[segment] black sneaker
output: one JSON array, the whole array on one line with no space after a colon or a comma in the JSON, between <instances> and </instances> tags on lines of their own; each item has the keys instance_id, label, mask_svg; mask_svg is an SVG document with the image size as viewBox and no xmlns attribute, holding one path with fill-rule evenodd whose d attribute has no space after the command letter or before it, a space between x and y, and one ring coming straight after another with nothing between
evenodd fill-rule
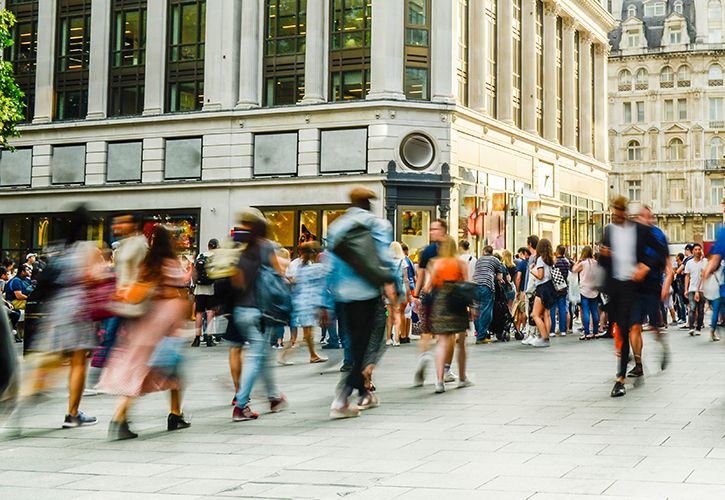
<instances>
[{"instance_id":1,"label":"black sneaker","mask_svg":"<svg viewBox=\"0 0 725 500\"><path fill-rule=\"evenodd\" d=\"M195 337L191 345L191 347L199 347L200 345L200 336L195 336Z\"/></svg>"},{"instance_id":2,"label":"black sneaker","mask_svg":"<svg viewBox=\"0 0 725 500\"><path fill-rule=\"evenodd\" d=\"M626 394L626 390L624 384L621 382L617 381L614 386L611 392L611 397L621 397L625 395Z\"/></svg>"},{"instance_id":3,"label":"black sneaker","mask_svg":"<svg viewBox=\"0 0 725 500\"><path fill-rule=\"evenodd\" d=\"M670 359L670 354L668 349L664 349L661 364L661 368L664 372L669 365Z\"/></svg>"},{"instance_id":4,"label":"black sneaker","mask_svg":"<svg viewBox=\"0 0 725 500\"><path fill-rule=\"evenodd\" d=\"M188 428L191 424L184 419L184 415L178 415L170 413L167 419L167 430L171 431Z\"/></svg>"},{"instance_id":5,"label":"black sneaker","mask_svg":"<svg viewBox=\"0 0 725 500\"><path fill-rule=\"evenodd\" d=\"M114 441L132 439L137 438L139 435L133 432L129 429L128 421L118 422L112 420L109 425L108 436L108 441Z\"/></svg>"},{"instance_id":6,"label":"black sneaker","mask_svg":"<svg viewBox=\"0 0 725 500\"><path fill-rule=\"evenodd\" d=\"M352 368L352 365L350 364L346 364L346 363L342 365L340 369L340 372L350 372Z\"/></svg>"},{"instance_id":7,"label":"black sneaker","mask_svg":"<svg viewBox=\"0 0 725 500\"><path fill-rule=\"evenodd\" d=\"M206 345L208 347L213 347L217 345L212 335L207 335L205 339Z\"/></svg>"},{"instance_id":8,"label":"black sneaker","mask_svg":"<svg viewBox=\"0 0 725 500\"><path fill-rule=\"evenodd\" d=\"M82 426L90 426L98 423L97 417L89 416L80 411L77 415L73 416L69 414L66 415L62 428L74 428Z\"/></svg>"},{"instance_id":9,"label":"black sneaker","mask_svg":"<svg viewBox=\"0 0 725 500\"><path fill-rule=\"evenodd\" d=\"M628 374L627 376L632 378L636 378L644 376L643 375L643 368L641 364L637 364Z\"/></svg>"}]
</instances>

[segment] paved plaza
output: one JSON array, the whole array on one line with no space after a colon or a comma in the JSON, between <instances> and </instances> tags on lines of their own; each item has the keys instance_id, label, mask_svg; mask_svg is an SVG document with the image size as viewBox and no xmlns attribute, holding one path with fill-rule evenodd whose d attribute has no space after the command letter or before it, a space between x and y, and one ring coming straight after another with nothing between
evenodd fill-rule
<instances>
[{"instance_id":1,"label":"paved plaza","mask_svg":"<svg viewBox=\"0 0 725 500\"><path fill-rule=\"evenodd\" d=\"M225 347L189 349L190 379L185 408L193 427L173 433L164 432L168 397L159 393L144 398L132 410L132 427L142 435L137 440L110 443L104 439L115 399L104 395L86 398L81 408L101 420L96 427L60 430L66 402L59 391L28 418L25 438L0 442L0 499L120 499L185 500L215 498L324 498L385 499L470 498L538 500L592 498L725 499L725 342L711 343L706 336L690 338L684 330L670 331L674 362L666 372L659 372L659 348L649 335L645 345L645 380L621 399L609 398L615 364L611 341L579 342L575 336L553 339L551 348L536 350L516 344L469 345L471 377L477 385L436 395L430 382L424 388L411 388L417 345L389 348L375 377L382 405L353 420L329 421L327 412L338 376L333 365L308 365L304 347L295 352L296 365L274 369L291 408L280 414L267 414L265 402L255 396L252 407L263 413L256 422L231 423L231 392Z\"/></svg>"}]
</instances>

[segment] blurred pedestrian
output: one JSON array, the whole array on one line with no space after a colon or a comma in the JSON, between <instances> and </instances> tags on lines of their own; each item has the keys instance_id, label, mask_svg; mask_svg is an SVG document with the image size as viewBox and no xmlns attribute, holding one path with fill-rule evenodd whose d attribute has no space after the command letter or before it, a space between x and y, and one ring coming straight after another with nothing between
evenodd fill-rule
<instances>
[{"instance_id":1,"label":"blurred pedestrian","mask_svg":"<svg viewBox=\"0 0 725 500\"><path fill-rule=\"evenodd\" d=\"M386 306L388 311L386 325L386 342L388 345L399 346L405 325L405 310L410 298L410 292L407 269L407 264L401 244L395 240L390 246L391 253L395 270L396 289L403 292L397 296L397 303L394 304L386 302Z\"/></svg>"},{"instance_id":2,"label":"blurred pedestrian","mask_svg":"<svg viewBox=\"0 0 725 500\"><path fill-rule=\"evenodd\" d=\"M545 238L541 238L537 244L536 253L537 257L535 263L529 267L529 273L536 281L536 286L534 294L534 300L532 316L540 335L529 344L534 347L549 347L550 343L549 335L551 330L552 320L550 313L550 309L557 303L557 292L554 286L552 278L552 272L555 262L551 242Z\"/></svg>"},{"instance_id":3,"label":"blurred pedestrian","mask_svg":"<svg viewBox=\"0 0 725 500\"><path fill-rule=\"evenodd\" d=\"M207 263L213 256L213 251L219 247L219 243L217 239L211 238L207 244L208 251L199 254L195 260L193 265L194 269L193 277L195 285L194 286L195 317L196 334L191 346L194 347L199 347L202 340L202 334L207 347L212 347L216 345L213 335L209 334L214 316L214 281L209 275L207 267Z\"/></svg>"},{"instance_id":4,"label":"blurred pedestrian","mask_svg":"<svg viewBox=\"0 0 725 500\"><path fill-rule=\"evenodd\" d=\"M599 314L599 289L603 284L600 280L600 269L593 257L592 249L590 246L586 246L581 250L580 259L572 268L572 273L579 273L579 279L581 299L582 318L583 334L579 340L589 340L594 339L598 332L598 328L600 319Z\"/></svg>"}]
</instances>

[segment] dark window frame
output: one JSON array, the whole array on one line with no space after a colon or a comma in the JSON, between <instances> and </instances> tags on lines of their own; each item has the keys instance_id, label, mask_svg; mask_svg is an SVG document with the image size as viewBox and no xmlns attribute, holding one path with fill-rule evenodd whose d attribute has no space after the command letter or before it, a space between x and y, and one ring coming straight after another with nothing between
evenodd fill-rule
<instances>
[{"instance_id":1,"label":"dark window frame","mask_svg":"<svg viewBox=\"0 0 725 500\"><path fill-rule=\"evenodd\" d=\"M423 24L410 22L410 4L411 0L406 0L405 18L404 73L404 91L407 99L429 101L431 96L431 19L432 11L431 0L422 0L425 8L425 18ZM409 87L408 70L424 70L426 73L426 86L420 90L421 96L416 97L417 92L413 92ZM417 43L413 35L417 32L421 35L425 33L424 39Z\"/></svg>"},{"instance_id":2,"label":"dark window frame","mask_svg":"<svg viewBox=\"0 0 725 500\"><path fill-rule=\"evenodd\" d=\"M330 0L329 77L329 88L330 102L340 102L365 99L370 89L370 81L372 8L366 0ZM362 28L358 29L346 30L344 22L346 13L355 7L350 6L353 2L362 3ZM346 98L342 92L346 75L351 75L359 72L361 80L360 96ZM345 48L345 39L353 40L353 35L361 40L362 46ZM336 79L339 81L340 95L336 95L335 86Z\"/></svg>"},{"instance_id":3,"label":"dark window frame","mask_svg":"<svg viewBox=\"0 0 725 500\"><path fill-rule=\"evenodd\" d=\"M109 76L108 116L132 116L142 114L144 107L145 71L145 56L148 21L146 0L113 0L111 18L111 34ZM131 12L137 12L139 16L139 25L142 35L139 48L128 49L117 46L118 30L118 17ZM134 109L130 112L123 110L123 92L128 89L134 89L136 94L136 101ZM125 65L120 62L128 55L135 57L138 63ZM123 17L120 23L125 23Z\"/></svg>"},{"instance_id":4,"label":"dark window frame","mask_svg":"<svg viewBox=\"0 0 725 500\"><path fill-rule=\"evenodd\" d=\"M167 15L167 27L166 84L165 109L167 113L200 111L204 104L205 39L206 17L206 0L169 0ZM174 40L175 26L175 18L174 13L178 8L180 20L182 9L187 6L196 6L198 22L195 42L185 44ZM196 96L194 109L180 109L178 99L181 89L184 85L192 85ZM181 56L185 49L191 49L193 57L185 59ZM181 24L179 24L179 34L181 31Z\"/></svg>"},{"instance_id":5,"label":"dark window frame","mask_svg":"<svg viewBox=\"0 0 725 500\"><path fill-rule=\"evenodd\" d=\"M56 41L56 58L54 84L55 99L54 108L54 117L56 121L77 120L85 119L88 107L88 98L91 25L91 0L59 0L56 23L57 28ZM64 55L63 50L66 44L64 37L64 24L74 18L81 18L83 23L83 39L80 43L81 51L79 55L69 52ZM65 99L77 93L78 103L78 113L69 116ZM71 41L71 36L66 39ZM73 29L69 27L69 32Z\"/></svg>"},{"instance_id":6,"label":"dark window frame","mask_svg":"<svg viewBox=\"0 0 725 500\"><path fill-rule=\"evenodd\" d=\"M12 12L16 19L16 23L12 30L13 45L6 49L4 57L8 61L12 63L16 82L25 95L22 101L25 105L24 116L24 123L32 122L34 112L37 53L38 20L39 0L8 0L6 8ZM21 46L21 39L20 26L30 24L31 34L31 56L26 59L18 59L20 51L15 49Z\"/></svg>"},{"instance_id":7,"label":"dark window frame","mask_svg":"<svg viewBox=\"0 0 725 500\"><path fill-rule=\"evenodd\" d=\"M295 30L294 34L286 35L282 33L278 24L280 18L280 2L276 0L265 0L264 48L264 65L263 69L264 95L263 101L265 106L293 105L300 102L304 96L304 91L306 32L307 14L306 10L307 0L295 0L295 9L294 22ZM281 82L292 80L294 90L294 102L279 102L279 96L276 91ZM281 42L291 42L294 46L294 50L280 54L278 50ZM271 93L269 86L272 85Z\"/></svg>"}]
</instances>

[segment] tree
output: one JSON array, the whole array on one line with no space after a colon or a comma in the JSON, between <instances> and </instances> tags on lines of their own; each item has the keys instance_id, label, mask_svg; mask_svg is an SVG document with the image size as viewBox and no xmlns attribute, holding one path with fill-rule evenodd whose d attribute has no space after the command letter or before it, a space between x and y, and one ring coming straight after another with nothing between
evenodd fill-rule
<instances>
[{"instance_id":1,"label":"tree","mask_svg":"<svg viewBox=\"0 0 725 500\"><path fill-rule=\"evenodd\" d=\"M24 111L25 105L23 101L24 94L15 81L12 62L1 60L0 65L0 147L12 150L13 148L8 143L8 138L20 136L15 126L24 120ZM15 23L15 16L9 11L3 9L0 13L0 53L13 44L11 30Z\"/></svg>"}]
</instances>

